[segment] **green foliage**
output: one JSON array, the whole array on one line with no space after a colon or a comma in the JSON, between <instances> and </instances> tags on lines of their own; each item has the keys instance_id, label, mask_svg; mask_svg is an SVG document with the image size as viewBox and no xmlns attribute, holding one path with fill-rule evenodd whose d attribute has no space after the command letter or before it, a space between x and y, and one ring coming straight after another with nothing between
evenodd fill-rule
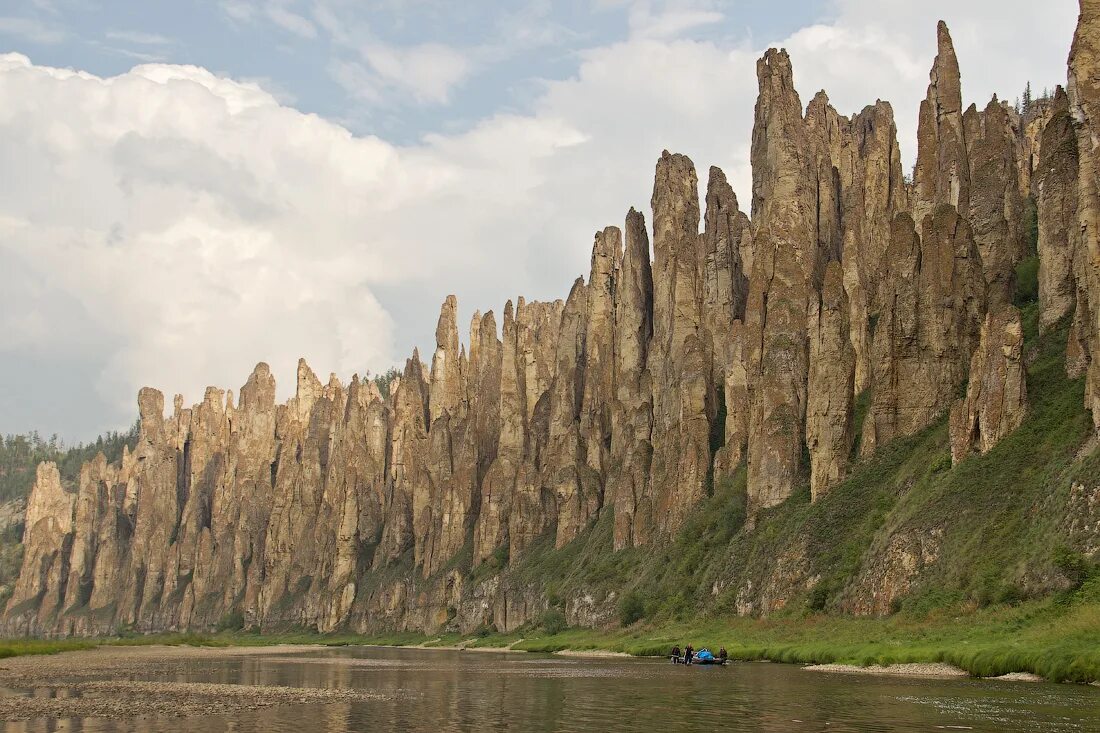
<instances>
[{"instance_id":1,"label":"green foliage","mask_svg":"<svg viewBox=\"0 0 1100 733\"><path fill-rule=\"evenodd\" d=\"M20 435L0 436L0 501L26 497L34 483L37 465L43 461L53 461L57 464L63 484L71 488L76 485L82 465L102 451L109 462L117 462L121 457L124 445L134 449L138 434L138 422L125 432L109 432L96 438L94 442L67 447L55 434L46 440L36 432Z\"/></svg>"},{"instance_id":2,"label":"green foliage","mask_svg":"<svg viewBox=\"0 0 1100 733\"><path fill-rule=\"evenodd\" d=\"M481 581L498 573L502 570L507 567L509 560L509 545L503 544L494 549L489 558L472 569L469 576L472 583L476 584ZM472 542L471 547L469 554L472 554Z\"/></svg>"},{"instance_id":3,"label":"green foliage","mask_svg":"<svg viewBox=\"0 0 1100 733\"><path fill-rule=\"evenodd\" d=\"M1024 201L1024 206L1021 222L1025 239L1026 251L1029 257L1038 255L1038 244L1039 228L1037 203L1034 196L1028 195Z\"/></svg>"},{"instance_id":4,"label":"green foliage","mask_svg":"<svg viewBox=\"0 0 1100 733\"><path fill-rule=\"evenodd\" d=\"M1082 587L1093 571L1093 565L1080 553L1072 550L1061 543L1054 549L1052 558L1053 564L1069 583L1072 590L1076 590Z\"/></svg>"},{"instance_id":5,"label":"green foliage","mask_svg":"<svg viewBox=\"0 0 1100 733\"><path fill-rule=\"evenodd\" d=\"M401 376L401 371L396 367L391 367L386 372L374 376L372 380L385 400L389 399L391 395L391 387L395 379Z\"/></svg>"},{"instance_id":6,"label":"green foliage","mask_svg":"<svg viewBox=\"0 0 1100 733\"><path fill-rule=\"evenodd\" d=\"M239 631L243 629L245 625L245 621L243 613L240 610L224 615L215 628L219 632L234 631Z\"/></svg>"},{"instance_id":7,"label":"green foliage","mask_svg":"<svg viewBox=\"0 0 1100 733\"><path fill-rule=\"evenodd\" d=\"M640 594L636 591L632 590L623 595L620 599L618 608L620 624L625 627L633 624L639 621L645 617L645 604Z\"/></svg>"},{"instance_id":8,"label":"green foliage","mask_svg":"<svg viewBox=\"0 0 1100 733\"><path fill-rule=\"evenodd\" d=\"M555 635L560 633L567 628L567 622L564 613L559 609L552 607L543 612L539 620L539 626L547 635Z\"/></svg>"},{"instance_id":9,"label":"green foliage","mask_svg":"<svg viewBox=\"0 0 1100 733\"><path fill-rule=\"evenodd\" d=\"M853 434L854 438L850 454L850 460L855 461L859 455L861 438L866 417L869 412L873 396L872 389L866 388L857 396L853 406Z\"/></svg>"},{"instance_id":10,"label":"green foliage","mask_svg":"<svg viewBox=\"0 0 1100 733\"><path fill-rule=\"evenodd\" d=\"M1016 267L1016 289L1014 299L1015 304L1019 307L1024 307L1030 303L1036 302L1038 298L1038 281L1039 259L1037 255L1032 255L1020 261Z\"/></svg>"}]
</instances>

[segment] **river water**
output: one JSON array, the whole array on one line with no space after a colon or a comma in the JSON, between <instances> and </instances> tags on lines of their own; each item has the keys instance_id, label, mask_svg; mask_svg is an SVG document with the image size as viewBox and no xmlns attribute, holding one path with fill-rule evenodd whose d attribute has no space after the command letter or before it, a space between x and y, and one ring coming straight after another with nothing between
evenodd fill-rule
<instances>
[{"instance_id":1,"label":"river water","mask_svg":"<svg viewBox=\"0 0 1100 733\"><path fill-rule=\"evenodd\" d=\"M357 688L380 693L379 699L321 704L294 704L222 715L176 718L38 720L5 724L4 731L169 732L222 733L232 731L405 731L439 733L446 731L867 731L1100 731L1100 688L1078 686L961 679L910 679L813 672L791 665L743 662L723 667L685 667L654 659L564 657L548 655L349 647L280 655L249 655L195 660L173 667L169 677L119 674L125 679L298 687Z\"/></svg>"}]
</instances>

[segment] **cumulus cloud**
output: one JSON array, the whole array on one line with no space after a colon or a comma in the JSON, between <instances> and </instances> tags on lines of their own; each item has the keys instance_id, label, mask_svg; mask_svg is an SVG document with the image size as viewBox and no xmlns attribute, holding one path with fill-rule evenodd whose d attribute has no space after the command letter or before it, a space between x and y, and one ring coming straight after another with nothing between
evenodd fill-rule
<instances>
[{"instance_id":1,"label":"cumulus cloud","mask_svg":"<svg viewBox=\"0 0 1100 733\"><path fill-rule=\"evenodd\" d=\"M393 275L394 245L370 236L371 221L356 212L356 203L394 195L384 181L395 151L380 140L352 138L344 129L281 106L258 87L222 79L194 67L142 66L110 79L31 65L24 56L0 56L0 161L9 174L0 185L0 258L24 273L25 287L1 295L5 331L13 340L2 347L20 354L65 358L77 369L99 364L93 381L115 424L131 413L134 390L147 383L196 397L206 383L237 385L259 359L270 360L286 389L298 355L347 375L391 358L392 321L370 291L370 283ZM55 307L61 299L81 315L79 328L71 328L66 312Z\"/></svg>"},{"instance_id":2,"label":"cumulus cloud","mask_svg":"<svg viewBox=\"0 0 1100 733\"><path fill-rule=\"evenodd\" d=\"M198 67L145 65L111 78L38 66L15 54L0 59L0 168L14 174L0 178L0 351L0 379L26 386L0 412L53 415L35 392L77 395L92 390L99 403L80 407L85 423L61 413L62 426L79 425L84 437L131 420L134 390L147 383L197 399L206 383L238 386L258 359L270 361L284 396L292 389L294 362L302 354L320 373L381 370L407 356L414 344L428 352L442 297L455 292L464 311L499 309L508 297L563 298L572 279L586 271L594 231L621 222L628 207L648 208L654 162L664 147L691 155L704 182L708 164L723 166L747 208L751 178L748 155L760 49L645 32L580 54L572 77L544 81L531 107L521 113L492 113L462 133L429 135L415 144L398 146L287 107L255 83L218 77ZM824 86L841 112L850 113L880 97L893 101L907 158L914 154L916 111L935 49L935 21L941 13L953 27L968 99L984 102L995 89L1010 94L1030 78L1040 86L1061 80L1073 25L1072 6L1036 10L1031 3L979 1L970 6L841 0L831 19L772 42L790 50L803 103ZM391 48L347 72L366 74L363 84L389 84L417 63ZM429 98L444 99L462 75L433 87L429 77L455 61L442 54L416 84ZM1013 28L996 26L997 38L975 35L996 12L1014 14Z\"/></svg>"}]
</instances>

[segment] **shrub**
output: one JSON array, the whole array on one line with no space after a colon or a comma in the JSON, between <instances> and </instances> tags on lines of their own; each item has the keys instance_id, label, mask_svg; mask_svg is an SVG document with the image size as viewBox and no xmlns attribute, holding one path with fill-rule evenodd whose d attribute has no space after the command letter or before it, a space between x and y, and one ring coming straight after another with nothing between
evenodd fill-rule
<instances>
[{"instance_id":1,"label":"shrub","mask_svg":"<svg viewBox=\"0 0 1100 733\"><path fill-rule=\"evenodd\" d=\"M645 605L643 600L639 594L635 591L630 591L621 598L619 604L619 619L622 626L630 626L645 617Z\"/></svg>"},{"instance_id":2,"label":"shrub","mask_svg":"<svg viewBox=\"0 0 1100 733\"><path fill-rule=\"evenodd\" d=\"M217 632L237 631L242 630L245 624L245 620L242 612L238 610L227 614L220 619L216 626Z\"/></svg>"},{"instance_id":3,"label":"shrub","mask_svg":"<svg viewBox=\"0 0 1100 733\"><path fill-rule=\"evenodd\" d=\"M564 613L557 608L552 607L543 612L540 618L539 624L544 631L551 636L563 632L567 627L567 622Z\"/></svg>"},{"instance_id":4,"label":"shrub","mask_svg":"<svg viewBox=\"0 0 1100 733\"><path fill-rule=\"evenodd\" d=\"M1090 566L1088 560L1079 553L1075 552L1063 545L1059 545L1053 550L1053 564L1058 570L1069 582L1072 590L1078 590L1089 577Z\"/></svg>"},{"instance_id":5,"label":"shrub","mask_svg":"<svg viewBox=\"0 0 1100 733\"><path fill-rule=\"evenodd\" d=\"M1021 307L1038 299L1038 280L1039 258L1035 256L1031 256L1020 261L1016 268L1016 286L1015 303Z\"/></svg>"}]
</instances>

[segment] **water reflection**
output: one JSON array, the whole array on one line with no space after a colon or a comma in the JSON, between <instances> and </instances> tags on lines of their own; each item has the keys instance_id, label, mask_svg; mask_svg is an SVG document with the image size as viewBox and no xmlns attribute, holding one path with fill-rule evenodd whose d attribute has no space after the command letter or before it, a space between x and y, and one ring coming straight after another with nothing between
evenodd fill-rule
<instances>
[{"instance_id":1,"label":"water reflection","mask_svg":"<svg viewBox=\"0 0 1100 733\"><path fill-rule=\"evenodd\" d=\"M1100 689L969 680L928 680L861 677L806 672L791 666L760 663L688 668L654 660L569 658L515 654L385 649L344 648L287 656L245 656L172 662L166 673L140 672L124 679L327 688L367 689L388 696L384 699L350 703L287 705L224 716L191 718L159 717L123 720L86 719L40 720L2 724L4 732L154 733L185 730L201 733L325 730L338 732L396 730L437 733L452 731L643 731L669 729L680 731L924 731L962 729L978 731L1100 731ZM61 696L80 693L64 690L7 691L12 694Z\"/></svg>"}]
</instances>

